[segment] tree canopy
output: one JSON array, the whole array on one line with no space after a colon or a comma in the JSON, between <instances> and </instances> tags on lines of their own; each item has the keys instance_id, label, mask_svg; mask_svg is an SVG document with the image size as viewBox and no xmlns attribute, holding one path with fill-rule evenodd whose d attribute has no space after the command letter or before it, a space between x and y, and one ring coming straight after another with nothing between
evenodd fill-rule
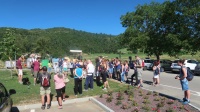
<instances>
[{"instance_id":1,"label":"tree canopy","mask_svg":"<svg viewBox=\"0 0 200 112\"><path fill-rule=\"evenodd\" d=\"M200 44L199 43L200 35L199 31L200 25L199 26L200 16L200 0L176 0L172 1L166 1L162 3L151 2L150 4L141 5L137 6L136 10L132 12L128 12L120 17L122 26L126 28L125 32L123 34L120 39L122 43L126 44L129 49L143 49L146 54L151 55L156 55L158 60L160 55L167 52L171 56L176 56L182 50L188 53L195 54L199 49Z\"/></svg>"}]
</instances>

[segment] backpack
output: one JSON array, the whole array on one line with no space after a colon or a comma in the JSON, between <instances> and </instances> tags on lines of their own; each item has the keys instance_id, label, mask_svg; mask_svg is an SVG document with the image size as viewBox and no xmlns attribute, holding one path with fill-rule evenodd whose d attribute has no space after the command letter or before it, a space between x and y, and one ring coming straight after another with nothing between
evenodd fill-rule
<instances>
[{"instance_id":1,"label":"backpack","mask_svg":"<svg viewBox=\"0 0 200 112\"><path fill-rule=\"evenodd\" d=\"M44 87L48 87L49 85L49 81L47 77L43 77L42 87L43 86Z\"/></svg>"},{"instance_id":2,"label":"backpack","mask_svg":"<svg viewBox=\"0 0 200 112\"><path fill-rule=\"evenodd\" d=\"M192 80L194 75L191 70L187 67L187 75L186 79L189 81L191 81Z\"/></svg>"}]
</instances>

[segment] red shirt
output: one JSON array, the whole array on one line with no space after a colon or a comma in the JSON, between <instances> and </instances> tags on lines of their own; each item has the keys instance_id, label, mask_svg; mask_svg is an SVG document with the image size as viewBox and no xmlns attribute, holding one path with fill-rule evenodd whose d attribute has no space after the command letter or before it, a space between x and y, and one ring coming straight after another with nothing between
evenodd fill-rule
<instances>
[{"instance_id":1,"label":"red shirt","mask_svg":"<svg viewBox=\"0 0 200 112\"><path fill-rule=\"evenodd\" d=\"M39 71L40 67L40 63L38 61L34 61L33 63L34 67L34 71Z\"/></svg>"},{"instance_id":2,"label":"red shirt","mask_svg":"<svg viewBox=\"0 0 200 112\"><path fill-rule=\"evenodd\" d=\"M17 65L17 69L22 69L22 67L21 60L17 60L16 67Z\"/></svg>"}]
</instances>

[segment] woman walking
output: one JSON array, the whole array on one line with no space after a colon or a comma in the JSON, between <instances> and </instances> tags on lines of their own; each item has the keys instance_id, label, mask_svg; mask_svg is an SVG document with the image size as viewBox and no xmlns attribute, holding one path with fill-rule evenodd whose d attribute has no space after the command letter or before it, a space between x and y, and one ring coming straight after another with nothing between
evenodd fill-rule
<instances>
[{"instance_id":1,"label":"woman walking","mask_svg":"<svg viewBox=\"0 0 200 112\"><path fill-rule=\"evenodd\" d=\"M58 108L61 109L62 109L62 98L64 103L65 99L65 85L64 78L64 74L61 73L59 69L56 70L57 72L54 76L55 87L57 95L58 105L59 105Z\"/></svg>"},{"instance_id":2,"label":"woman walking","mask_svg":"<svg viewBox=\"0 0 200 112\"><path fill-rule=\"evenodd\" d=\"M159 61L157 61L154 63L153 70L154 71L153 74L154 72L153 79L153 85L155 86L159 84L160 83L159 78L160 72Z\"/></svg>"},{"instance_id":3,"label":"woman walking","mask_svg":"<svg viewBox=\"0 0 200 112\"><path fill-rule=\"evenodd\" d=\"M102 80L104 85L104 89L102 90L108 90L106 89L111 87L109 87L109 83L108 83L106 74L107 66L105 59L103 59L99 67L100 72L102 77Z\"/></svg>"}]
</instances>

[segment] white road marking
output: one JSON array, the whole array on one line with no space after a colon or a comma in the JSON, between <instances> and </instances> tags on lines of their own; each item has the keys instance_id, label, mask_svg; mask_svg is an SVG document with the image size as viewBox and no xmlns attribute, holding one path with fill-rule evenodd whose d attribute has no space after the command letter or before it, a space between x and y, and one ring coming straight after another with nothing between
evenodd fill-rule
<instances>
[{"instance_id":1,"label":"white road marking","mask_svg":"<svg viewBox=\"0 0 200 112\"><path fill-rule=\"evenodd\" d=\"M171 88L182 90L182 88L175 87L162 84L159 84L159 85ZM200 96L200 92L196 91L190 90L192 93L191 94L195 95L196 96ZM196 94L194 94L194 93L195 93Z\"/></svg>"}]
</instances>

